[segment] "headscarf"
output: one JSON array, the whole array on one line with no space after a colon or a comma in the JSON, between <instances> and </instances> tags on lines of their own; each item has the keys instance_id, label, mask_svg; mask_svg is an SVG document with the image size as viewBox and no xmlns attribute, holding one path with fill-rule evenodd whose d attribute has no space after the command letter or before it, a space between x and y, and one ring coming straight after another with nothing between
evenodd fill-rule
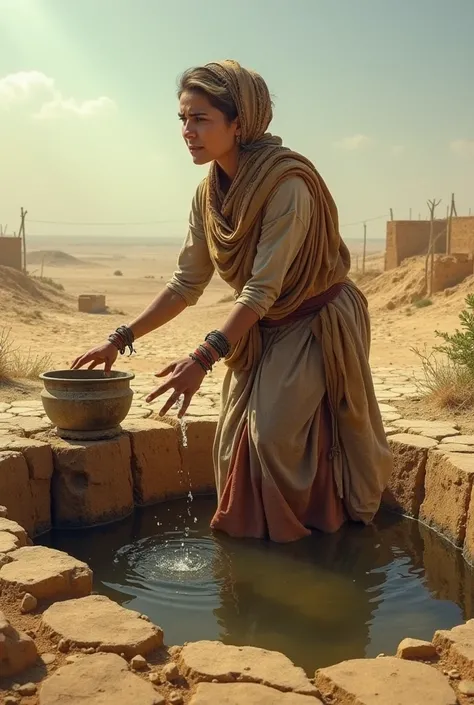
<instances>
[{"instance_id":1,"label":"headscarf","mask_svg":"<svg viewBox=\"0 0 474 705\"><path fill-rule=\"evenodd\" d=\"M211 258L218 273L239 295L251 276L266 206L270 197L284 180L296 176L304 180L314 201L313 214L305 241L285 277L280 296L266 315L272 319L279 319L292 313L310 296L321 294L335 284L345 280L350 266L349 253L339 234L337 209L328 189L311 162L301 155L282 146L281 139L267 132L272 116L271 98L266 83L257 73L243 68L235 61L228 60L209 64L206 66L229 91L235 103L241 127L241 151L237 173L227 193L223 194L219 185L218 164L213 162L199 194L205 232ZM260 330L257 324L237 344L225 362L232 368L250 370L261 356Z\"/></svg>"}]
</instances>

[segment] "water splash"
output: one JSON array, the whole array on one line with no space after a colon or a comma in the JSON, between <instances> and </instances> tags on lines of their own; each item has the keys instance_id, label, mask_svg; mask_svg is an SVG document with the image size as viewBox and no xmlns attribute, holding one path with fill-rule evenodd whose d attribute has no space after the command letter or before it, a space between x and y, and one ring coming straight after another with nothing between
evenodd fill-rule
<instances>
[{"instance_id":1,"label":"water splash","mask_svg":"<svg viewBox=\"0 0 474 705\"><path fill-rule=\"evenodd\" d=\"M183 531L184 535L184 539L181 543L180 549L174 549L174 554L172 558L173 565L179 566L179 570L184 571L188 570L192 571L198 557L191 552L187 544L191 534L191 523L197 523L197 517L192 518L192 503L194 499L192 492L192 484L188 464L182 464L179 469L181 484L189 488L187 493L186 508L187 517L184 517L184 526ZM187 423L184 414L179 420L181 435L181 441L184 448L188 448ZM172 407L178 411L182 409L184 402L184 394L180 396ZM187 467L185 474L183 467ZM178 526L174 530L179 531Z\"/></svg>"}]
</instances>

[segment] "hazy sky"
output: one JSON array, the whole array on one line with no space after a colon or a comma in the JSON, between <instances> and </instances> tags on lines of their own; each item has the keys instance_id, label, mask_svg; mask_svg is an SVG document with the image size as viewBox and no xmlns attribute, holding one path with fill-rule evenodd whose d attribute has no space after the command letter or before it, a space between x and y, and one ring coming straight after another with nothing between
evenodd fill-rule
<instances>
[{"instance_id":1,"label":"hazy sky","mask_svg":"<svg viewBox=\"0 0 474 705\"><path fill-rule=\"evenodd\" d=\"M189 66L230 57L260 72L268 82L276 104L273 130L290 146L312 159L337 199L342 225L383 215L392 207L397 217L425 215L427 198L443 198L438 214L443 215L450 192L455 191L459 215L474 209L474 0L181 0L172 5L171 0L0 0L0 223L17 229L20 205L28 209L28 232L42 234L184 235L190 198L206 167L194 167L182 141L177 117L176 78ZM126 222L175 221L157 225L57 225L32 221ZM384 220L368 223L369 237L384 236ZM362 225L343 227L345 236L359 236Z\"/></svg>"}]
</instances>

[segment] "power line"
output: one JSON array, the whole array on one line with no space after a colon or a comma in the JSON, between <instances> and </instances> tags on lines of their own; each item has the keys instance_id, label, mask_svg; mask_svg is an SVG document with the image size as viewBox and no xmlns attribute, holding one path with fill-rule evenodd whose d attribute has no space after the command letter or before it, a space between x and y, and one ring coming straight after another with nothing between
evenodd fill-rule
<instances>
[{"instance_id":1,"label":"power line","mask_svg":"<svg viewBox=\"0 0 474 705\"><path fill-rule=\"evenodd\" d=\"M348 227L356 225L361 225L365 223L371 222L383 219L390 217L386 214L384 214L379 216L371 218L344 224L339 227Z\"/></svg>"},{"instance_id":2,"label":"power line","mask_svg":"<svg viewBox=\"0 0 474 705\"><path fill-rule=\"evenodd\" d=\"M177 223L184 223L185 219L158 220L150 221L80 221L59 221L49 220L29 219L29 223L45 224L52 225L62 225L73 226L77 225L84 226L144 226ZM388 214L383 214L383 215L343 224L339 227L349 227L388 218Z\"/></svg>"},{"instance_id":3,"label":"power line","mask_svg":"<svg viewBox=\"0 0 474 705\"><path fill-rule=\"evenodd\" d=\"M184 222L184 219L178 220L166 220L146 221L128 222L124 221L118 222L94 222L88 221L84 222L78 221L61 221L43 220L29 219L28 223L33 223L55 225L67 225L71 226L75 225L88 226L128 226L151 225L174 223L180 223Z\"/></svg>"}]
</instances>

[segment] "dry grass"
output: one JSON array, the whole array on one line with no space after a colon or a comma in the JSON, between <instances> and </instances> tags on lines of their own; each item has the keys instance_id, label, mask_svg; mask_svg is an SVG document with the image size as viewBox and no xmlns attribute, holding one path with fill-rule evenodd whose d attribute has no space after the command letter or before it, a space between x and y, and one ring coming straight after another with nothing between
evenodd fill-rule
<instances>
[{"instance_id":1,"label":"dry grass","mask_svg":"<svg viewBox=\"0 0 474 705\"><path fill-rule=\"evenodd\" d=\"M25 351L20 348L14 346L9 329L0 329L0 382L10 381L16 379L36 379L39 374L50 368L52 359L50 354L35 355L29 350Z\"/></svg>"},{"instance_id":2,"label":"dry grass","mask_svg":"<svg viewBox=\"0 0 474 705\"><path fill-rule=\"evenodd\" d=\"M425 378L418 382L421 394L436 408L457 411L463 411L474 408L474 373L465 367L454 364L449 359L436 357L433 353L421 352L416 349L412 349L420 360Z\"/></svg>"}]
</instances>

